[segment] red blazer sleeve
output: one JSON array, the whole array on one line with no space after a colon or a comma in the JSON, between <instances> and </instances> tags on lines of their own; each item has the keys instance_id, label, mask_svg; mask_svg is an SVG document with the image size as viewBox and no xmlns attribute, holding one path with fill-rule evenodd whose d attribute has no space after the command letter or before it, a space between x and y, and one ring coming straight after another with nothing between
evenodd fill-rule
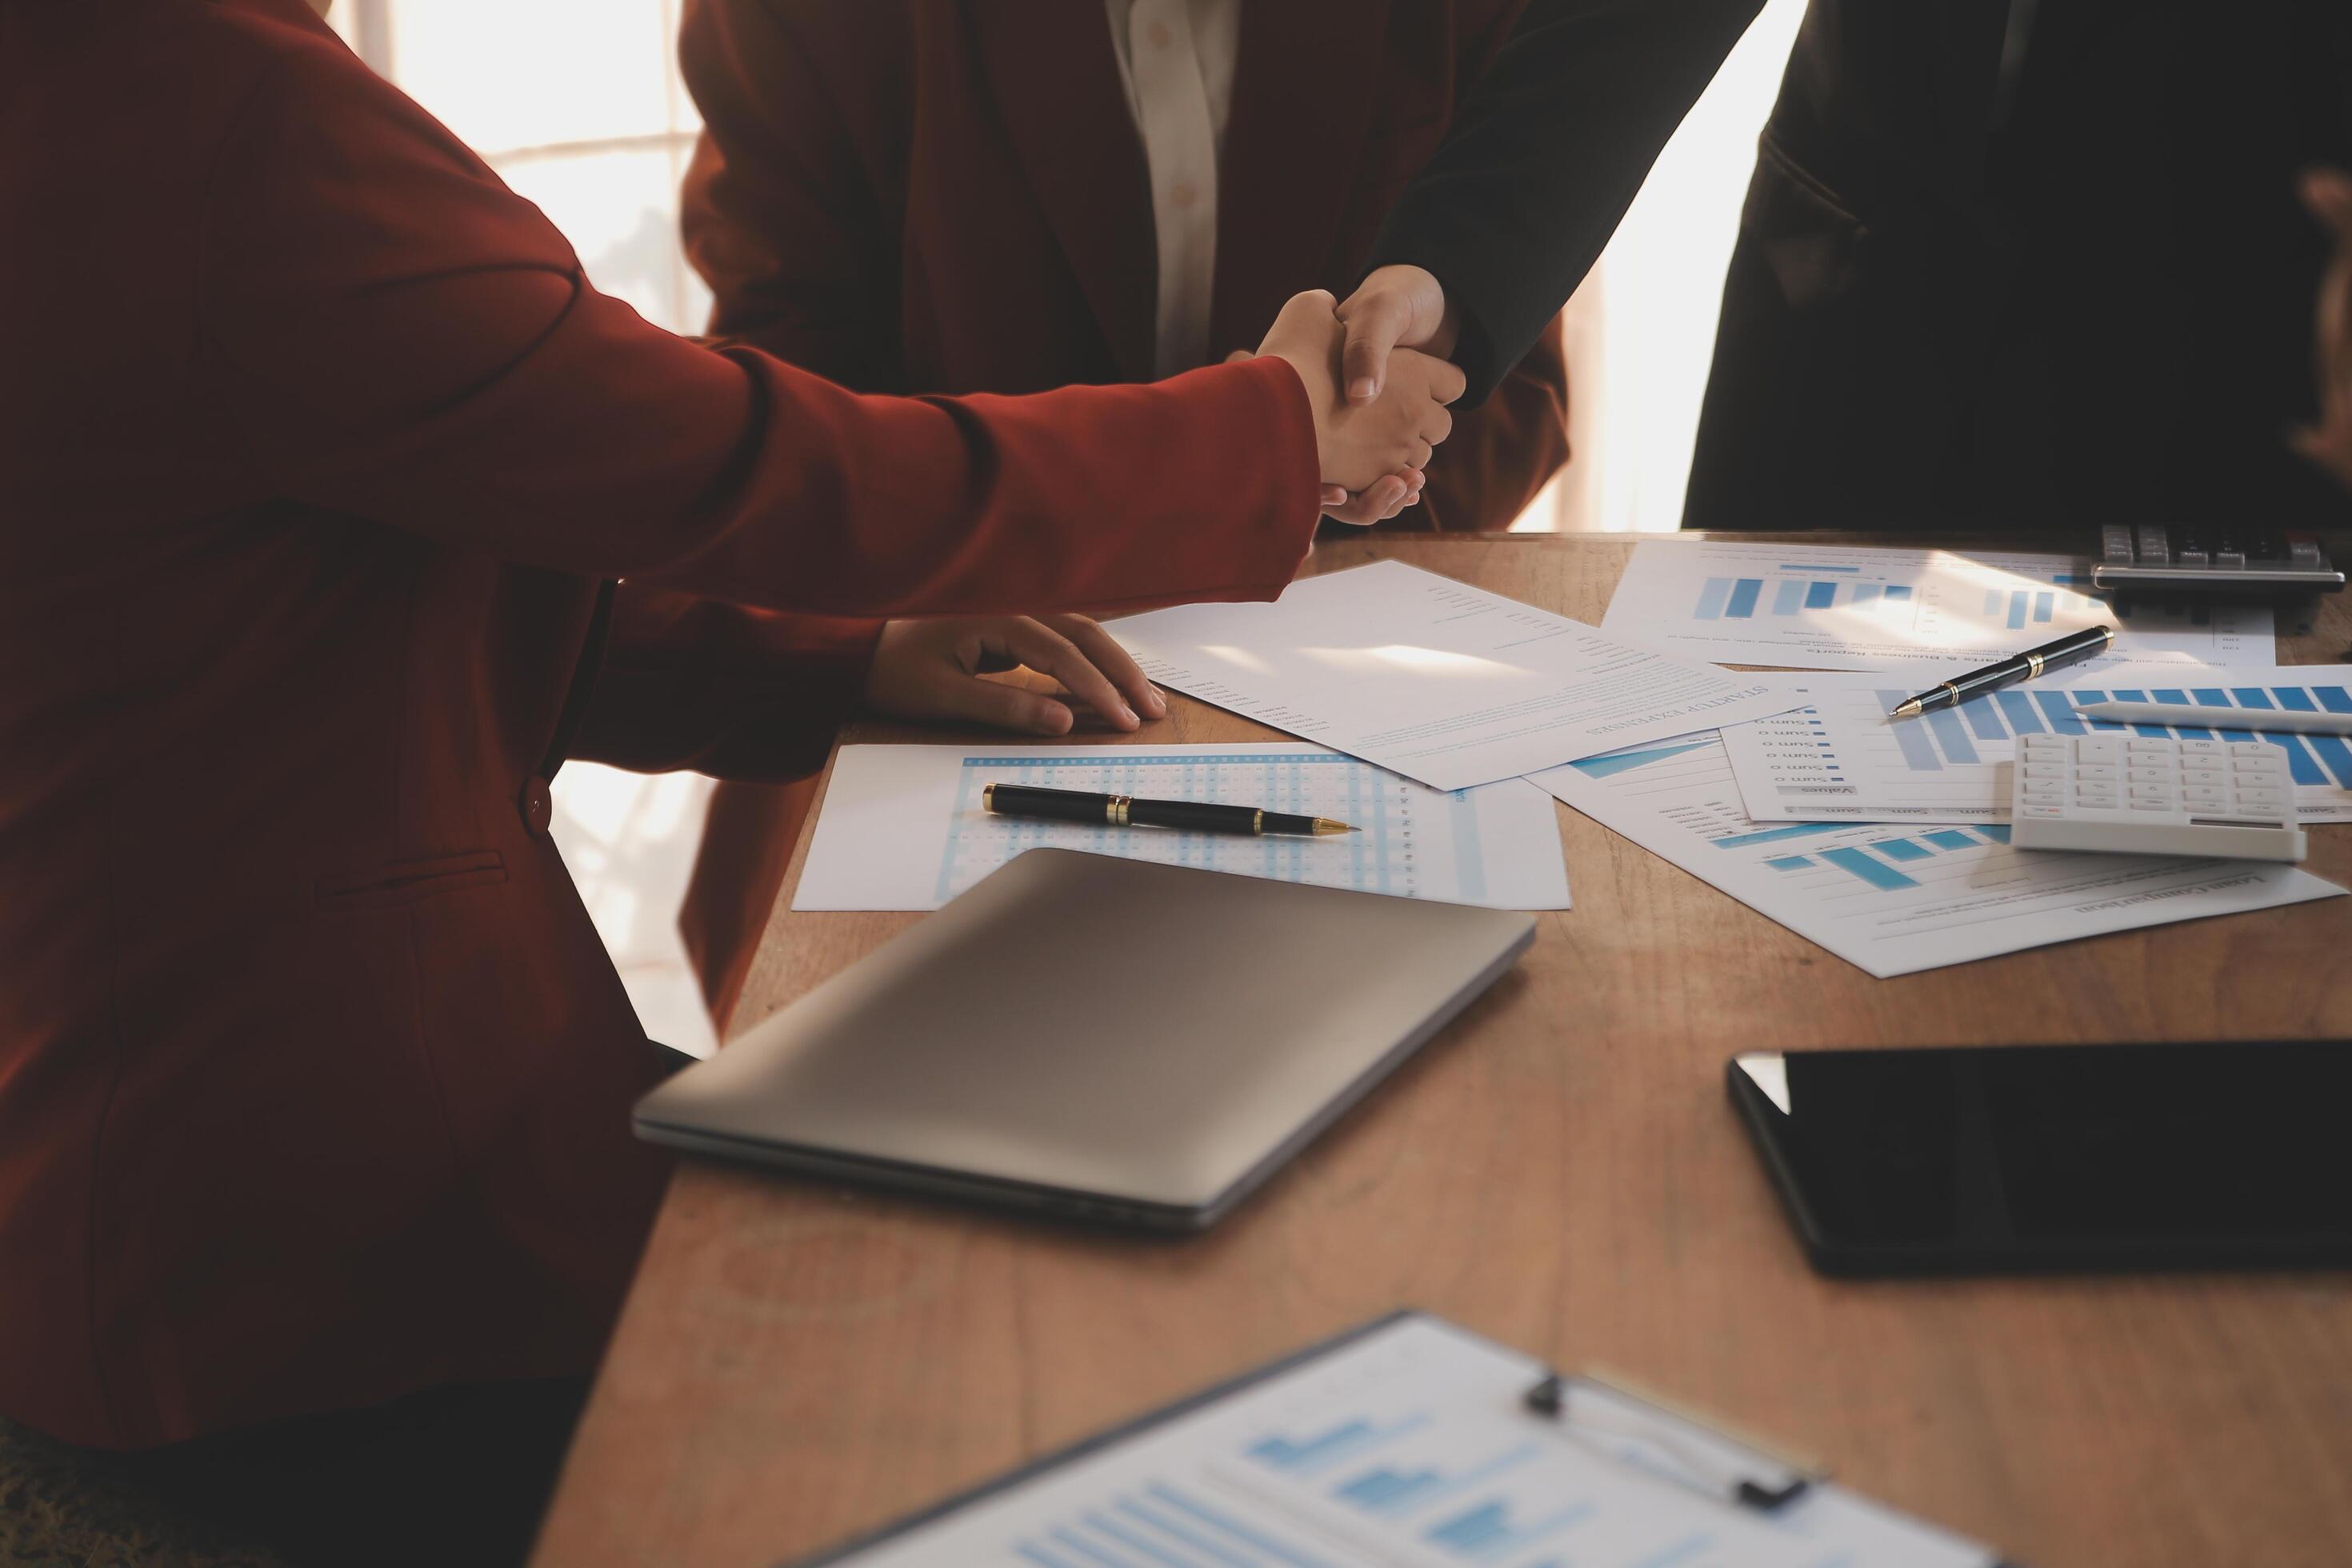
<instances>
[{"instance_id":1,"label":"red blazer sleeve","mask_svg":"<svg viewBox=\"0 0 2352 1568\"><path fill-rule=\"evenodd\" d=\"M631 582L619 584L583 720L568 750L571 757L646 772L688 769L722 778L780 782L810 775L822 767L834 736L859 702L881 622L760 612L673 590Z\"/></svg>"},{"instance_id":2,"label":"red blazer sleeve","mask_svg":"<svg viewBox=\"0 0 2352 1568\"><path fill-rule=\"evenodd\" d=\"M331 74L305 56L257 90L221 160L205 219L198 361L271 492L352 513L524 563L685 589L753 606L822 615L1111 610L1174 600L1272 597L1306 552L1319 492L1310 411L1297 378L1277 360L1217 367L1149 387L1074 388L1027 398L899 399L855 395L749 348L713 352L659 331L589 286L563 238L424 113L357 66Z\"/></svg>"},{"instance_id":3,"label":"red blazer sleeve","mask_svg":"<svg viewBox=\"0 0 2352 1568\"><path fill-rule=\"evenodd\" d=\"M835 93L845 85L860 93L899 90L907 45L892 37L903 25L903 8L891 3L840 7L825 18L826 37L842 56L826 69L778 8L735 0L688 0L678 39L682 72L706 122L682 190L681 224L688 258L713 291L712 335L751 345L858 391L898 392L907 386L900 338L901 251L898 222L884 207L877 193L903 188L900 178L876 164L905 154L858 132L863 126L903 136L904 115L843 112Z\"/></svg>"},{"instance_id":4,"label":"red blazer sleeve","mask_svg":"<svg viewBox=\"0 0 2352 1568\"><path fill-rule=\"evenodd\" d=\"M1570 458L1567 426L1568 376L1560 321L1557 317L1518 364L1502 381L1486 403L1474 409L1455 409L1453 433L1438 450L1428 469L1423 509L1429 512L1428 526L1446 531L1505 531ZM1398 521L1413 519L1410 510Z\"/></svg>"}]
</instances>

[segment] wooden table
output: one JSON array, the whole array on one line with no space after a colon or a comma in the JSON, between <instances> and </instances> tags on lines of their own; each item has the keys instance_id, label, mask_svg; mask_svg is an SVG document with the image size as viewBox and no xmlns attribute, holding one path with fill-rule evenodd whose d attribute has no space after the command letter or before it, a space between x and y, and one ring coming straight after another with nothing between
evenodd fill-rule
<instances>
[{"instance_id":1,"label":"wooden table","mask_svg":"<svg viewBox=\"0 0 2352 1568\"><path fill-rule=\"evenodd\" d=\"M2352 1036L2352 900L2156 928L1881 982L1562 807L1574 910L1547 915L1523 964L1393 1079L1212 1235L1183 1240L1124 1237L688 1161L676 1176L541 1541L541 1564L772 1564L813 1551L1240 1369L1402 1303L1424 1307L1562 1365L1600 1363L1830 1461L1854 1486L2000 1545L2035 1565L2352 1564L2352 1276L2285 1275L1849 1283L1811 1274L1723 1095L1725 1058L1747 1047ZM1633 542L1607 537L1516 537L1327 544L1318 567L1352 566L1380 552L1596 623ZM788 911L797 858L747 987L739 1028L795 998L919 917ZM1143 741L1235 741L1272 732L1181 699ZM2339 603L2283 659L2342 660L2352 620ZM2352 880L2352 827L2315 832L2311 870ZM1191 983L1182 973L1138 967L1136 1005ZM861 726L849 739L904 738L888 726Z\"/></svg>"}]
</instances>

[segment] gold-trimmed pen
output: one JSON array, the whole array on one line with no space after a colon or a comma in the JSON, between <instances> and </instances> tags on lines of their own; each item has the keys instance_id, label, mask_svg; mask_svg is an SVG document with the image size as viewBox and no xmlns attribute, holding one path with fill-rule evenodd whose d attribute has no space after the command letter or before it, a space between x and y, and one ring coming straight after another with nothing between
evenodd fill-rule
<instances>
[{"instance_id":1,"label":"gold-trimmed pen","mask_svg":"<svg viewBox=\"0 0 2352 1568\"><path fill-rule=\"evenodd\" d=\"M2027 680L2106 652L2116 637L2116 627L2099 625L1948 680L1898 703L1887 715L1890 720L1908 719L1929 710L1956 706L1974 697Z\"/></svg>"},{"instance_id":2,"label":"gold-trimmed pen","mask_svg":"<svg viewBox=\"0 0 2352 1568\"><path fill-rule=\"evenodd\" d=\"M1360 831L1352 826L1331 818L1273 812L1259 808L1200 802L1153 801L1129 796L1057 790L992 782L982 788L982 809L997 814L1093 826L1145 826L1255 836L1323 837Z\"/></svg>"}]
</instances>

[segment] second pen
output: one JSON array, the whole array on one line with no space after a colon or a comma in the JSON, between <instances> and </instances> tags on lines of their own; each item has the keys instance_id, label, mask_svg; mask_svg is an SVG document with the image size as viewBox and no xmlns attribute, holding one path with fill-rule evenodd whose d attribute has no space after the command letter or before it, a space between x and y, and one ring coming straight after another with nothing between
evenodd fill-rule
<instances>
[{"instance_id":1,"label":"second pen","mask_svg":"<svg viewBox=\"0 0 2352 1568\"><path fill-rule=\"evenodd\" d=\"M995 814L1093 826L1143 826L1255 836L1271 835L1321 836L1358 831L1349 825L1328 818L1266 811L1259 808L1211 803L1149 800L1127 796L992 783L983 787L982 808Z\"/></svg>"}]
</instances>

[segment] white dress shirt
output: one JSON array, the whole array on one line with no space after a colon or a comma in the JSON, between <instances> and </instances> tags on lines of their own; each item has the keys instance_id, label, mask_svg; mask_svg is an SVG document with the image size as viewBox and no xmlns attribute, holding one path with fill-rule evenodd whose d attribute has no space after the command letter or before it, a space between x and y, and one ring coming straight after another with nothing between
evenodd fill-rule
<instances>
[{"instance_id":1,"label":"white dress shirt","mask_svg":"<svg viewBox=\"0 0 2352 1568\"><path fill-rule=\"evenodd\" d=\"M1163 378L1204 364L1208 360L1217 237L1218 167L1230 110L1237 57L1240 0L1107 0L1109 27L1129 102L1145 150L1151 188L1158 263L1154 363L1156 375Z\"/></svg>"}]
</instances>

